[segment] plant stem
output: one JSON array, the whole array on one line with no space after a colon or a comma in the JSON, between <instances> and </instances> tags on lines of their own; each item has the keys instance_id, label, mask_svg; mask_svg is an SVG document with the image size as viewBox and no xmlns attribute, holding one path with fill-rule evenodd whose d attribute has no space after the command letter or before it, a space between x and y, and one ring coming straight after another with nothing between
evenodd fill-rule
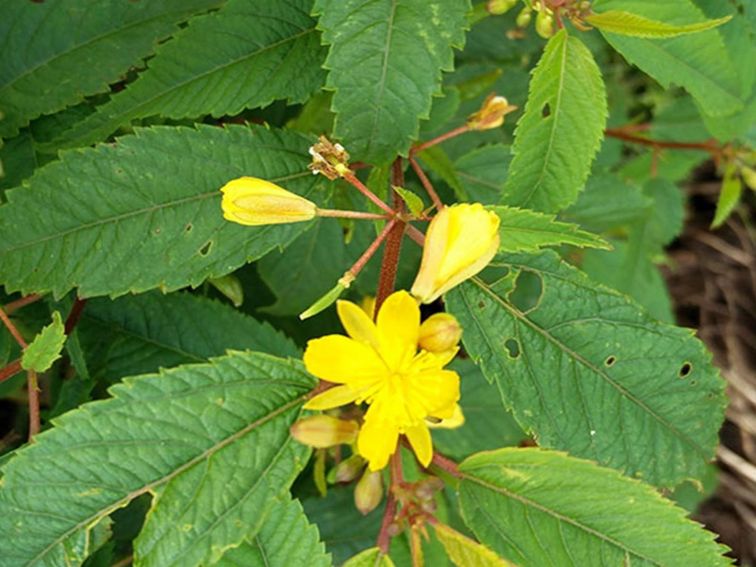
<instances>
[{"instance_id":1,"label":"plant stem","mask_svg":"<svg viewBox=\"0 0 756 567\"><path fill-rule=\"evenodd\" d=\"M410 157L428 148L448 140L466 132L470 131L469 127L465 124L420 144L410 149Z\"/></svg>"},{"instance_id":2,"label":"plant stem","mask_svg":"<svg viewBox=\"0 0 756 567\"><path fill-rule=\"evenodd\" d=\"M452 476L456 478L462 478L463 475L460 472L457 464L439 453L434 452L431 462Z\"/></svg>"},{"instance_id":3,"label":"plant stem","mask_svg":"<svg viewBox=\"0 0 756 567\"><path fill-rule=\"evenodd\" d=\"M348 173L343 176L343 179L350 183L372 202L391 216L395 216L395 211L378 197L355 176L351 173Z\"/></svg>"},{"instance_id":4,"label":"plant stem","mask_svg":"<svg viewBox=\"0 0 756 567\"><path fill-rule=\"evenodd\" d=\"M363 253L360 258L356 261L348 271L351 274L356 277L372 257L389 234L398 221L395 219L391 219L384 227L367 249Z\"/></svg>"},{"instance_id":5,"label":"plant stem","mask_svg":"<svg viewBox=\"0 0 756 567\"><path fill-rule=\"evenodd\" d=\"M632 134L623 128L610 128L605 130L605 135L628 142L652 147L656 149L669 149L692 150L706 151L715 156L721 154L721 149L714 140L710 140L703 142L680 142L656 140ZM643 130L639 126L633 130Z\"/></svg>"},{"instance_id":6,"label":"plant stem","mask_svg":"<svg viewBox=\"0 0 756 567\"><path fill-rule=\"evenodd\" d=\"M420 230L415 227L411 225L407 225L406 231L408 236L414 241L422 247L425 242L425 236Z\"/></svg>"},{"instance_id":7,"label":"plant stem","mask_svg":"<svg viewBox=\"0 0 756 567\"><path fill-rule=\"evenodd\" d=\"M19 358L0 369L0 383L14 376L21 371L21 359Z\"/></svg>"},{"instance_id":8,"label":"plant stem","mask_svg":"<svg viewBox=\"0 0 756 567\"><path fill-rule=\"evenodd\" d=\"M27 375L28 404L29 406L29 441L39 432L41 427L40 418L40 410L39 391L37 373L33 370L28 370Z\"/></svg>"},{"instance_id":9,"label":"plant stem","mask_svg":"<svg viewBox=\"0 0 756 567\"><path fill-rule=\"evenodd\" d=\"M331 209L325 209L317 208L317 216L320 217L346 218L353 219L385 220L391 217L389 215L358 211L337 210Z\"/></svg>"},{"instance_id":10,"label":"plant stem","mask_svg":"<svg viewBox=\"0 0 756 567\"><path fill-rule=\"evenodd\" d=\"M36 294L32 294L10 302L3 307L6 314L10 315L17 310L25 306L33 303L41 299L43 295Z\"/></svg>"},{"instance_id":11,"label":"plant stem","mask_svg":"<svg viewBox=\"0 0 756 567\"><path fill-rule=\"evenodd\" d=\"M77 297L65 322L64 331L66 335L69 335L73 330L79 321L83 310L86 304L87 300L83 299Z\"/></svg>"},{"instance_id":12,"label":"plant stem","mask_svg":"<svg viewBox=\"0 0 756 567\"><path fill-rule=\"evenodd\" d=\"M388 554L390 546L391 535L389 532L389 528L393 522L397 509L397 503L396 498L390 490L387 499L386 506L376 544L383 554Z\"/></svg>"},{"instance_id":13,"label":"plant stem","mask_svg":"<svg viewBox=\"0 0 756 567\"><path fill-rule=\"evenodd\" d=\"M16 327L12 322L5 312L1 307L0 309L0 320L4 324L11 334L17 343L24 349L28 346L26 342Z\"/></svg>"},{"instance_id":14,"label":"plant stem","mask_svg":"<svg viewBox=\"0 0 756 567\"><path fill-rule=\"evenodd\" d=\"M444 206L444 205L434 188L431 182L414 157L410 157L409 160L412 167L432 201L437 210L440 211Z\"/></svg>"},{"instance_id":15,"label":"plant stem","mask_svg":"<svg viewBox=\"0 0 756 567\"><path fill-rule=\"evenodd\" d=\"M392 227L387 236L376 295L375 312L377 314L383 302L393 292L403 237L407 223L402 220L397 220L396 224ZM402 169L401 158L397 158L393 164L392 175L392 185L403 186L404 182L404 177ZM403 202L400 196L394 191L393 196L393 203L395 208L391 213L396 214L403 212Z\"/></svg>"}]
</instances>

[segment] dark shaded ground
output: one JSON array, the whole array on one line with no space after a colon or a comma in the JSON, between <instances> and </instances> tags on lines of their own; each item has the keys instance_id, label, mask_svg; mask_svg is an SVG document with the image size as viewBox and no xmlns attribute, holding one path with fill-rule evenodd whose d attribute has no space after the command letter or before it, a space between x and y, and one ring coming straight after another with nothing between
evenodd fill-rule
<instances>
[{"instance_id":1,"label":"dark shaded ground","mask_svg":"<svg viewBox=\"0 0 756 567\"><path fill-rule=\"evenodd\" d=\"M721 443L717 453L720 472L719 485L714 494L703 503L694 517L721 536L721 541L732 548L741 565L756 566L756 253L756 230L754 226L754 194L746 189L746 202L718 230L708 228L714 213L720 182L712 180L715 173L708 166L698 172L697 178L710 180L695 182L688 187L689 199L688 216L684 232L670 251L670 266L664 269L680 325L698 329L698 334L714 354L714 360L727 380L730 404L720 437Z\"/></svg>"}]
</instances>

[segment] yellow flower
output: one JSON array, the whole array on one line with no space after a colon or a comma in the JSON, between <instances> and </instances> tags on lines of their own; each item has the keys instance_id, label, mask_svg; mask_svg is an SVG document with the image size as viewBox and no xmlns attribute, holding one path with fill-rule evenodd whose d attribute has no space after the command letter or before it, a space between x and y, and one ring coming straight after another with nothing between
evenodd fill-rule
<instances>
[{"instance_id":1,"label":"yellow flower","mask_svg":"<svg viewBox=\"0 0 756 567\"><path fill-rule=\"evenodd\" d=\"M505 97L492 94L487 97L478 111L470 115L467 120L467 126L473 130L486 130L500 127L504 122L506 115L516 110L518 107L514 105L510 105Z\"/></svg>"},{"instance_id":2,"label":"yellow flower","mask_svg":"<svg viewBox=\"0 0 756 567\"><path fill-rule=\"evenodd\" d=\"M220 189L223 195L221 204L225 219L241 224L252 226L298 222L310 220L316 216L317 208L315 204L268 181L262 179L250 177L240 177L229 182Z\"/></svg>"},{"instance_id":3,"label":"yellow flower","mask_svg":"<svg viewBox=\"0 0 756 567\"><path fill-rule=\"evenodd\" d=\"M312 398L304 408L324 410L354 402L369 404L357 441L358 453L368 461L370 470L375 471L384 467L395 450L400 433L406 435L421 464L427 467L432 457L432 442L426 420L451 418L455 414L459 393L459 377L457 372L442 369L456 355L456 348L439 354L417 350L420 325L420 311L416 301L404 290L390 295L383 304L374 323L360 307L348 301L337 302L338 314L349 336L331 335L309 341L304 356L304 362L308 371L319 378L340 384Z\"/></svg>"},{"instance_id":4,"label":"yellow flower","mask_svg":"<svg viewBox=\"0 0 756 567\"><path fill-rule=\"evenodd\" d=\"M423 303L430 303L455 286L478 273L491 261L499 248L499 217L494 212L488 211L480 204L459 204L443 208L432 220L427 231L420 269L410 292Z\"/></svg>"}]
</instances>

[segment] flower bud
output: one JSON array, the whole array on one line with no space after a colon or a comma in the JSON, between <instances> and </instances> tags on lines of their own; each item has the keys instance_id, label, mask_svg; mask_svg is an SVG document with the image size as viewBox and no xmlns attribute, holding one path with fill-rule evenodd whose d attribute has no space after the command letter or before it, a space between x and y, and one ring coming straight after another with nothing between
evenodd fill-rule
<instances>
[{"instance_id":1,"label":"flower bud","mask_svg":"<svg viewBox=\"0 0 756 567\"><path fill-rule=\"evenodd\" d=\"M366 463L365 459L356 453L342 461L328 472L328 481L333 484L336 483L348 483L355 479L365 467Z\"/></svg>"},{"instance_id":2,"label":"flower bud","mask_svg":"<svg viewBox=\"0 0 756 567\"><path fill-rule=\"evenodd\" d=\"M301 443L317 448L326 448L341 444L352 444L356 439L359 429L357 422L338 419L327 415L317 415L298 420L290 428L292 436Z\"/></svg>"},{"instance_id":3,"label":"flower bud","mask_svg":"<svg viewBox=\"0 0 756 567\"><path fill-rule=\"evenodd\" d=\"M520 28L526 28L530 23L532 19L532 9L526 6L519 12L516 18L516 25Z\"/></svg>"},{"instance_id":4,"label":"flower bud","mask_svg":"<svg viewBox=\"0 0 756 567\"><path fill-rule=\"evenodd\" d=\"M443 208L432 220L428 227L420 269L410 292L423 303L430 303L452 288L481 271L495 255L499 246L499 217L493 212L487 210L479 203L473 204L457 204Z\"/></svg>"},{"instance_id":5,"label":"flower bud","mask_svg":"<svg viewBox=\"0 0 756 567\"><path fill-rule=\"evenodd\" d=\"M746 166L742 168L741 173L743 180L748 187L753 190L756 190L756 170L750 167Z\"/></svg>"},{"instance_id":6,"label":"flower bud","mask_svg":"<svg viewBox=\"0 0 756 567\"><path fill-rule=\"evenodd\" d=\"M220 189L223 194L221 205L225 219L236 223L251 226L298 222L310 220L316 216L317 210L316 205L310 201L286 190L266 180L250 177L240 177L229 182Z\"/></svg>"},{"instance_id":7,"label":"flower bud","mask_svg":"<svg viewBox=\"0 0 756 567\"><path fill-rule=\"evenodd\" d=\"M447 313L436 313L428 318L421 324L419 332L418 346L427 351L437 353L448 351L456 348L461 337L462 331L461 327L455 317Z\"/></svg>"},{"instance_id":8,"label":"flower bud","mask_svg":"<svg viewBox=\"0 0 756 567\"><path fill-rule=\"evenodd\" d=\"M310 148L309 152L312 157L312 161L308 168L315 174L322 174L332 181L351 172L348 165L349 156L344 147L337 143L333 143L324 136L320 136L319 141Z\"/></svg>"},{"instance_id":9,"label":"flower bud","mask_svg":"<svg viewBox=\"0 0 756 567\"><path fill-rule=\"evenodd\" d=\"M470 115L467 120L467 127L473 130L484 130L496 128L503 124L505 115L512 112L518 108L514 105L510 105L505 97L492 94L487 97L478 111Z\"/></svg>"},{"instance_id":10,"label":"flower bud","mask_svg":"<svg viewBox=\"0 0 756 567\"><path fill-rule=\"evenodd\" d=\"M545 39L551 38L554 34L554 19L551 13L545 10L542 10L537 13L535 24L535 28L538 35Z\"/></svg>"},{"instance_id":11,"label":"flower bud","mask_svg":"<svg viewBox=\"0 0 756 567\"><path fill-rule=\"evenodd\" d=\"M364 515L366 515L376 508L381 502L383 494L383 481L381 471L375 471L365 470L365 472L355 487L354 498L356 508Z\"/></svg>"},{"instance_id":12,"label":"flower bud","mask_svg":"<svg viewBox=\"0 0 756 567\"><path fill-rule=\"evenodd\" d=\"M505 13L515 6L519 0L488 0L486 4L486 10L492 15L500 15Z\"/></svg>"}]
</instances>

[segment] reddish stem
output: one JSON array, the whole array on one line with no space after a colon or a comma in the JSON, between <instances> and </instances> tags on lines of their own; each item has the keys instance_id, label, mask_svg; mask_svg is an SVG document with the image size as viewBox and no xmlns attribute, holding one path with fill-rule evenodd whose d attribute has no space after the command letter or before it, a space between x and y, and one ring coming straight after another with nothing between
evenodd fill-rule
<instances>
[{"instance_id":1,"label":"reddish stem","mask_svg":"<svg viewBox=\"0 0 756 567\"><path fill-rule=\"evenodd\" d=\"M395 225L398 221L395 219L391 219L384 227L371 244L360 257L352 266L348 271L351 274L356 277L386 239Z\"/></svg>"},{"instance_id":2,"label":"reddish stem","mask_svg":"<svg viewBox=\"0 0 756 567\"><path fill-rule=\"evenodd\" d=\"M19 358L0 369L0 383L14 376L21 371L21 359Z\"/></svg>"},{"instance_id":3,"label":"reddish stem","mask_svg":"<svg viewBox=\"0 0 756 567\"><path fill-rule=\"evenodd\" d=\"M406 232L408 236L420 246L424 246L425 240L425 235L420 230L415 227L411 225L407 225Z\"/></svg>"},{"instance_id":4,"label":"reddish stem","mask_svg":"<svg viewBox=\"0 0 756 567\"><path fill-rule=\"evenodd\" d=\"M383 302L393 292L404 232L407 224L402 220L398 220L389 232L386 241L376 296L375 313L378 313ZM401 158L397 158L393 164L392 177L392 185L403 186L404 180ZM403 208L403 202L400 196L394 192L393 196L394 214L402 213Z\"/></svg>"},{"instance_id":5,"label":"reddish stem","mask_svg":"<svg viewBox=\"0 0 756 567\"><path fill-rule=\"evenodd\" d=\"M423 186L430 197L437 210L441 210L444 206L444 205L434 188L431 182L414 157L410 157L410 163L413 169L420 180Z\"/></svg>"},{"instance_id":6,"label":"reddish stem","mask_svg":"<svg viewBox=\"0 0 756 567\"><path fill-rule=\"evenodd\" d=\"M709 140L705 142L679 142L655 140L640 136L635 135L630 133L623 128L614 129L610 128L605 130L605 135L628 142L652 147L656 149L670 149L693 150L706 151L714 155L721 153L721 150L714 140Z\"/></svg>"},{"instance_id":7,"label":"reddish stem","mask_svg":"<svg viewBox=\"0 0 756 567\"><path fill-rule=\"evenodd\" d=\"M0 308L0 320L4 324L11 334L15 340L21 347L23 349L27 348L27 344L21 334L2 308Z\"/></svg>"},{"instance_id":8,"label":"reddish stem","mask_svg":"<svg viewBox=\"0 0 756 567\"><path fill-rule=\"evenodd\" d=\"M392 456L390 462L391 484L388 492L387 503L377 541L377 547L385 554L389 553L391 535L389 528L395 519L397 510L397 502L394 487L399 486L403 483L403 475L401 459L401 450L398 445L396 450Z\"/></svg>"},{"instance_id":9,"label":"reddish stem","mask_svg":"<svg viewBox=\"0 0 756 567\"><path fill-rule=\"evenodd\" d=\"M43 295L35 294L31 294L6 304L3 309L5 313L9 315L21 308L25 306L33 303L41 299Z\"/></svg>"},{"instance_id":10,"label":"reddish stem","mask_svg":"<svg viewBox=\"0 0 756 567\"><path fill-rule=\"evenodd\" d=\"M37 373L30 369L27 373L27 382L29 413L29 441L41 430L39 391Z\"/></svg>"},{"instance_id":11,"label":"reddish stem","mask_svg":"<svg viewBox=\"0 0 756 567\"><path fill-rule=\"evenodd\" d=\"M348 173L343 176L343 179L350 183L372 202L391 216L395 216L395 211L378 197L355 176L351 173Z\"/></svg>"},{"instance_id":12,"label":"reddish stem","mask_svg":"<svg viewBox=\"0 0 756 567\"><path fill-rule=\"evenodd\" d=\"M459 470L457 463L451 460L436 452L434 452L431 462L452 476L458 478L462 478L462 474Z\"/></svg>"},{"instance_id":13,"label":"reddish stem","mask_svg":"<svg viewBox=\"0 0 756 567\"><path fill-rule=\"evenodd\" d=\"M410 157L428 148L436 145L464 133L468 132L471 129L465 124L450 131L440 135L432 139L417 145L410 149Z\"/></svg>"},{"instance_id":14,"label":"reddish stem","mask_svg":"<svg viewBox=\"0 0 756 567\"><path fill-rule=\"evenodd\" d=\"M65 322L64 331L66 335L70 334L78 323L80 319L83 310L86 304L87 300L85 299L77 298L74 303Z\"/></svg>"}]
</instances>

